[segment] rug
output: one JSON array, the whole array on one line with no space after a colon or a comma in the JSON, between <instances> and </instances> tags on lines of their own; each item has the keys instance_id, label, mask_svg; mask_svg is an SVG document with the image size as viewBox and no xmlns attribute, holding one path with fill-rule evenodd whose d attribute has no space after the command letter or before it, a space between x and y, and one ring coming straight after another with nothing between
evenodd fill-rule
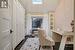
<instances>
[{"instance_id":1,"label":"rug","mask_svg":"<svg viewBox=\"0 0 75 50\"><path fill-rule=\"evenodd\" d=\"M33 38L28 38L25 43L21 48L20 50L39 50L39 38L37 37Z\"/></svg>"}]
</instances>

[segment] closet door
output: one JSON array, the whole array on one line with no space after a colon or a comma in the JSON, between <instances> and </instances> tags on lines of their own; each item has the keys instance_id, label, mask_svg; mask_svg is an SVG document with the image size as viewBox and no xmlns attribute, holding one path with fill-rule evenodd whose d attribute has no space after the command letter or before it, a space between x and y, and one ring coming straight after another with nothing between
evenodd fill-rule
<instances>
[{"instance_id":1,"label":"closet door","mask_svg":"<svg viewBox=\"0 0 75 50\"><path fill-rule=\"evenodd\" d=\"M11 35L10 31L11 27L10 28L11 22L10 23L11 19L11 18L9 14L9 9L0 9L0 50L12 50L11 47Z\"/></svg>"},{"instance_id":2,"label":"closet door","mask_svg":"<svg viewBox=\"0 0 75 50\"><path fill-rule=\"evenodd\" d=\"M8 7L12 4L11 3L10 1L12 0L8 1L10 0L0 0L0 50L12 50L12 40L11 42L12 38L11 39L12 31L10 34L11 24L11 10L10 12L11 8L12 7ZM3 4L4 2L5 4L6 5ZM10 3L10 4L9 5L9 3Z\"/></svg>"},{"instance_id":3,"label":"closet door","mask_svg":"<svg viewBox=\"0 0 75 50\"><path fill-rule=\"evenodd\" d=\"M3 18L0 17L0 50L11 50L11 40L10 27L10 23L9 19Z\"/></svg>"}]
</instances>

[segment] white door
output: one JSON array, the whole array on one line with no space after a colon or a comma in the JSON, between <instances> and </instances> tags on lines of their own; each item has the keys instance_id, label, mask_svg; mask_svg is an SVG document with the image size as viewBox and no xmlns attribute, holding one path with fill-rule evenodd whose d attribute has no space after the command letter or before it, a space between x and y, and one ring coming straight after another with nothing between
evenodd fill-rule
<instances>
[{"instance_id":1,"label":"white door","mask_svg":"<svg viewBox=\"0 0 75 50\"><path fill-rule=\"evenodd\" d=\"M18 0L13 0L13 11L12 24L12 30L15 31L11 34L13 34L13 48L14 48L24 39L25 33L25 23L24 25L25 21L25 10L19 2Z\"/></svg>"},{"instance_id":2,"label":"white door","mask_svg":"<svg viewBox=\"0 0 75 50\"><path fill-rule=\"evenodd\" d=\"M11 27L10 28L11 24L10 26L11 22L11 17L9 13L9 9L0 9L0 50L12 50L11 47L11 38L10 29Z\"/></svg>"}]
</instances>

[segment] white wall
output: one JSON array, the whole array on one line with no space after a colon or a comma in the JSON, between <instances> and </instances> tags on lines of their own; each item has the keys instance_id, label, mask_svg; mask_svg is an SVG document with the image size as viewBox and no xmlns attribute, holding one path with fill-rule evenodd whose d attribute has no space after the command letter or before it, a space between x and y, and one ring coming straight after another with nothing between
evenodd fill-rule
<instances>
[{"instance_id":1,"label":"white wall","mask_svg":"<svg viewBox=\"0 0 75 50\"><path fill-rule=\"evenodd\" d=\"M13 45L14 47L18 45L24 38L25 34L25 10L22 6L18 1L19 0L14 0L13 3L13 17L12 18L13 20L12 25L13 23L12 28L13 32L14 30L13 35Z\"/></svg>"},{"instance_id":2,"label":"white wall","mask_svg":"<svg viewBox=\"0 0 75 50\"><path fill-rule=\"evenodd\" d=\"M45 31L46 29L46 35L52 35L50 30L49 27L50 29L49 24L49 19L48 14L38 15L27 14L27 23L26 21L27 25L26 24L27 28L27 30L26 28L27 34L25 35L30 35L31 33L30 32L32 28L32 19L31 21L32 16L35 17L37 17L38 16L43 18L43 22L42 27Z\"/></svg>"},{"instance_id":3,"label":"white wall","mask_svg":"<svg viewBox=\"0 0 75 50\"><path fill-rule=\"evenodd\" d=\"M58 29L63 32L66 31L72 31L71 25L70 24L73 19L74 15L73 17L73 10L74 12L73 7L73 0L61 0L60 3L57 8L55 12L55 23L56 31Z\"/></svg>"}]
</instances>

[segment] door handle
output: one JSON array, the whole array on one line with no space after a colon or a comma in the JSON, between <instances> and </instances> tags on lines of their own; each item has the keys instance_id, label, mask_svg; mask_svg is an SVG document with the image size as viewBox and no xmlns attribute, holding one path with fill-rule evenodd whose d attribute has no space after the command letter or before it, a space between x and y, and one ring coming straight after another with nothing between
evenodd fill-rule
<instances>
[{"instance_id":1,"label":"door handle","mask_svg":"<svg viewBox=\"0 0 75 50\"><path fill-rule=\"evenodd\" d=\"M10 33L11 35L13 31L10 29Z\"/></svg>"}]
</instances>

